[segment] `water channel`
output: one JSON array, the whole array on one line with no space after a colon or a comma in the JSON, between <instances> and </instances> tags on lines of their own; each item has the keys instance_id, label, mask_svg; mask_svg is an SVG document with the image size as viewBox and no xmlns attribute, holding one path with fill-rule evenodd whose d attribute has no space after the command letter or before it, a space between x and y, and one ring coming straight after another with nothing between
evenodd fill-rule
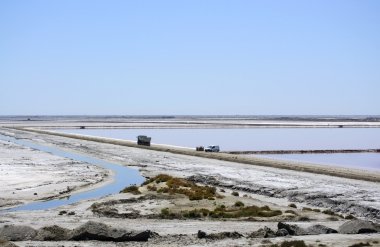
<instances>
[{"instance_id":1,"label":"water channel","mask_svg":"<svg viewBox=\"0 0 380 247\"><path fill-rule=\"evenodd\" d=\"M8 136L0 135L0 140L7 141L20 145L32 148L33 149L38 150L74 160L88 163L92 165L96 165L111 171L113 174L112 176L113 182L97 188L82 192L75 193L67 197L63 198L34 202L18 206L3 211L37 210L49 209L78 202L84 200L98 198L109 195L119 193L124 188L133 184L141 184L145 179L140 174L138 170L133 168L127 167L91 157L83 155L62 150L58 148L38 144L22 139L18 139Z\"/></svg>"}]
</instances>

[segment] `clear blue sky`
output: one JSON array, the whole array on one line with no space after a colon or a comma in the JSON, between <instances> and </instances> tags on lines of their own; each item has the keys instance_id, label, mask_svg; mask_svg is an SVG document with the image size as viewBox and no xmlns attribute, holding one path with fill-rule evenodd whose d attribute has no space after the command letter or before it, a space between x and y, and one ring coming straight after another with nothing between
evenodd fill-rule
<instances>
[{"instance_id":1,"label":"clear blue sky","mask_svg":"<svg viewBox=\"0 0 380 247\"><path fill-rule=\"evenodd\" d=\"M1 0L0 5L0 115L15 114L354 114L380 114L380 0L313 0L285 1L280 0L242 1L203 0L183 1L64 0L60 1L43 0Z\"/></svg>"}]
</instances>

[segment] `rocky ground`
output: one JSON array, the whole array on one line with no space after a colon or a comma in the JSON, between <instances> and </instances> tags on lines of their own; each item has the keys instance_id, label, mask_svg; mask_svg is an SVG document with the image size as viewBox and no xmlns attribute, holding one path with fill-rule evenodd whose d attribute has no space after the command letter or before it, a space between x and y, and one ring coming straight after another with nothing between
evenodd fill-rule
<instances>
[{"instance_id":1,"label":"rocky ground","mask_svg":"<svg viewBox=\"0 0 380 247\"><path fill-rule=\"evenodd\" d=\"M166 182L153 182L138 188L140 195L132 191L97 199L89 200L48 210L11 212L0 215L0 238L11 240L18 246L182 246L281 246L356 246L379 246L380 237L378 224L380 219L380 191L378 183L347 179L315 174L240 164L231 162L119 146L5 129L0 129L1 133L32 140L41 144L55 146L69 151L82 153L116 163L138 167L144 176L152 178L159 174L167 174L201 186L215 187L215 196L211 199L193 200L177 191L159 192L159 188L164 188ZM247 207L264 207L264 213L235 217L225 216ZM206 209L214 212L201 215L197 214L199 209ZM36 193L42 195L44 190L35 186ZM29 170L28 174L38 174L38 170ZM21 152L12 152L15 160ZM281 214L267 214L272 211L280 211ZM84 165L77 171L88 169ZM216 218L214 213L223 213ZM9 196L7 203L14 200ZM148 242L128 242L139 240ZM86 173L91 178L93 173ZM290 241L305 241L295 242L291 245ZM286 240L288 245L282 245Z\"/></svg>"}]
</instances>

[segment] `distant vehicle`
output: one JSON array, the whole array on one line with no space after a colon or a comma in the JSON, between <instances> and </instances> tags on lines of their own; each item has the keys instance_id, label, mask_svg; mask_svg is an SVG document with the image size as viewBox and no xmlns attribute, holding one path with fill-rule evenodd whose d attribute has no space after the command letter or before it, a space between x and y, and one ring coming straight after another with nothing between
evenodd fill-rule
<instances>
[{"instance_id":1,"label":"distant vehicle","mask_svg":"<svg viewBox=\"0 0 380 247\"><path fill-rule=\"evenodd\" d=\"M205 148L205 152L219 152L220 150L219 146L209 146Z\"/></svg>"},{"instance_id":2,"label":"distant vehicle","mask_svg":"<svg viewBox=\"0 0 380 247\"><path fill-rule=\"evenodd\" d=\"M196 151L204 151L204 147L202 146L197 146L196 149Z\"/></svg>"},{"instance_id":3,"label":"distant vehicle","mask_svg":"<svg viewBox=\"0 0 380 247\"><path fill-rule=\"evenodd\" d=\"M137 144L139 145L150 146L151 139L152 138L144 135L140 135L138 136L137 137Z\"/></svg>"}]
</instances>

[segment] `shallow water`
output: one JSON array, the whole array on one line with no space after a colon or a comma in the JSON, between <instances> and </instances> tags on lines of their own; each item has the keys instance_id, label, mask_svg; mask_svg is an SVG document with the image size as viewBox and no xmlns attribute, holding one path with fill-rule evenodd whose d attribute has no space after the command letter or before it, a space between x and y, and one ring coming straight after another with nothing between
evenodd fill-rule
<instances>
[{"instance_id":1,"label":"shallow water","mask_svg":"<svg viewBox=\"0 0 380 247\"><path fill-rule=\"evenodd\" d=\"M380 149L380 128L254 128L246 128L244 129L61 129L56 131L62 132L131 140L136 140L136 136L141 134L151 136L153 143L167 144L194 148L195 146L219 145L222 151L285 150L306 150L329 149ZM265 155L268 157L330 165L334 165L364 169L380 169L380 153L355 153L353 154L302 154L280 155Z\"/></svg>"},{"instance_id":2,"label":"shallow water","mask_svg":"<svg viewBox=\"0 0 380 247\"><path fill-rule=\"evenodd\" d=\"M360 169L367 170L380 171L380 153L334 153L332 154L292 154L270 155L262 155L262 157L267 157L276 159L287 160L302 162L307 162L321 164L326 165L330 165L343 167Z\"/></svg>"},{"instance_id":3,"label":"shallow water","mask_svg":"<svg viewBox=\"0 0 380 247\"><path fill-rule=\"evenodd\" d=\"M71 196L60 199L56 199L44 201L40 201L27 204L12 208L6 211L35 210L49 209L53 208L78 202L78 201L102 197L107 195L119 193L124 188L133 184L140 184L145 180L136 169L123 166L112 163L106 161L75 153L71 153L57 148L40 145L23 139L16 139L11 137L0 135L0 140L8 141L38 150L74 160L84 162L102 167L113 172L114 180L111 184L107 184L101 187L94 189L82 192L72 194Z\"/></svg>"}]
</instances>

